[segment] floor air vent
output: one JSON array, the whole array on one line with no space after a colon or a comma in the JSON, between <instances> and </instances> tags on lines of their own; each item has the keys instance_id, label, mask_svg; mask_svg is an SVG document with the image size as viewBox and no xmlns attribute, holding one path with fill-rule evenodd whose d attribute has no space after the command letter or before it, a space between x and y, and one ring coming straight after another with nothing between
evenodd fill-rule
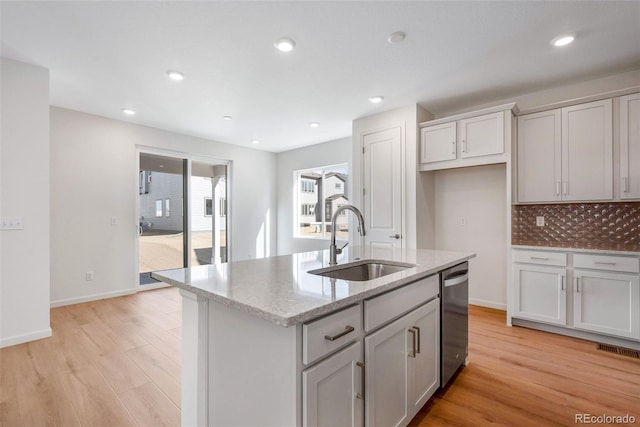
<instances>
[{"instance_id":1,"label":"floor air vent","mask_svg":"<svg viewBox=\"0 0 640 427\"><path fill-rule=\"evenodd\" d=\"M640 351L611 345L599 343L597 345L597 349L630 357L640 359Z\"/></svg>"}]
</instances>

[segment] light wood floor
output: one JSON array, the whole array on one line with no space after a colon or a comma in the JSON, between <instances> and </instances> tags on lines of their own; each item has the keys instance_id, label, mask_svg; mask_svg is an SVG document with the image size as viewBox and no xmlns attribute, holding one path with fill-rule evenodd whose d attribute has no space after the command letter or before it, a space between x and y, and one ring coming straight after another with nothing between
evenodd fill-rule
<instances>
[{"instance_id":1,"label":"light wood floor","mask_svg":"<svg viewBox=\"0 0 640 427\"><path fill-rule=\"evenodd\" d=\"M0 350L0 425L4 427L25 426L178 426L180 421L180 299L176 288L165 288L123 297L51 309L53 337ZM504 312L471 306L470 319L470 365L462 370L455 381L447 390L438 392L413 422L411 426L486 426L534 426L575 425L575 413L588 413L594 415L633 415L640 425L640 361L596 350L594 343L521 328L505 326Z\"/></svg>"}]
</instances>

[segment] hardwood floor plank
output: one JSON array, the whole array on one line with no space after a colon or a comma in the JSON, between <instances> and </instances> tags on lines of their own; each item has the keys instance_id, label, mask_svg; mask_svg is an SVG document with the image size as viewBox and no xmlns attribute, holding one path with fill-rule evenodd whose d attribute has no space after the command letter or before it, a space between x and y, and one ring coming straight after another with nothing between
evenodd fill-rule
<instances>
[{"instance_id":1,"label":"hardwood floor plank","mask_svg":"<svg viewBox=\"0 0 640 427\"><path fill-rule=\"evenodd\" d=\"M181 397L181 375L180 366L176 364L152 345L145 345L126 352L127 356L137 364L153 381L170 399L176 406L180 407Z\"/></svg>"},{"instance_id":2,"label":"hardwood floor plank","mask_svg":"<svg viewBox=\"0 0 640 427\"><path fill-rule=\"evenodd\" d=\"M169 427L180 427L180 409L162 392L152 383L148 383L130 390L122 395L122 400L125 404L134 418L140 426Z\"/></svg>"},{"instance_id":3,"label":"hardwood floor plank","mask_svg":"<svg viewBox=\"0 0 640 427\"><path fill-rule=\"evenodd\" d=\"M110 385L117 394L121 394L129 390L149 383L151 380L138 365L126 356L124 352L119 351L105 355L99 356L96 361L96 365Z\"/></svg>"}]
</instances>

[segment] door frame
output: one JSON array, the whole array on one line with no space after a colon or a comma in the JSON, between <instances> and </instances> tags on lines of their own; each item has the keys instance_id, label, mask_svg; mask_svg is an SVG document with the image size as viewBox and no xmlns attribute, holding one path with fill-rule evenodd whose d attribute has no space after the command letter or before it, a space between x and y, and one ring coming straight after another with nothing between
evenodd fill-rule
<instances>
[{"instance_id":1,"label":"door frame","mask_svg":"<svg viewBox=\"0 0 640 427\"><path fill-rule=\"evenodd\" d=\"M191 235L191 214L189 206L191 189L190 181L193 161L217 165L223 165L227 167L226 181L227 191L226 239L227 251L227 262L231 262L231 237L233 197L229 197L232 192L232 161L211 156L184 152L168 149L163 149L142 145L135 145L135 170L133 184L133 188L135 200L134 218L135 232L135 243L134 254L135 258L134 277L134 284L138 291L155 289L170 286L162 282L140 286L140 271L139 267L140 247L138 232L140 214L139 187L140 154L149 154L169 157L187 161L184 173L187 178L183 180L183 202L182 206L184 215L184 237L186 241L184 258L189 269L191 265L191 257L186 255L191 253L192 248Z\"/></svg>"}]
</instances>

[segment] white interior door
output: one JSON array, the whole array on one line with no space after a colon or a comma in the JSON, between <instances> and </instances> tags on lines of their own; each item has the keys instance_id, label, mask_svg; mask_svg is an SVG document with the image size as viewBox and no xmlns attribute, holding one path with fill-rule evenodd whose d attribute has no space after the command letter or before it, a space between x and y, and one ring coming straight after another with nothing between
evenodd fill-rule
<instances>
[{"instance_id":1,"label":"white interior door","mask_svg":"<svg viewBox=\"0 0 640 427\"><path fill-rule=\"evenodd\" d=\"M389 250L397 249L403 247L402 224L402 207L403 203L402 190L402 178L404 174L402 162L402 127L394 127L387 129L363 135L363 205L366 231L365 244L371 251L371 255L375 257L377 253L383 254Z\"/></svg>"}]
</instances>

